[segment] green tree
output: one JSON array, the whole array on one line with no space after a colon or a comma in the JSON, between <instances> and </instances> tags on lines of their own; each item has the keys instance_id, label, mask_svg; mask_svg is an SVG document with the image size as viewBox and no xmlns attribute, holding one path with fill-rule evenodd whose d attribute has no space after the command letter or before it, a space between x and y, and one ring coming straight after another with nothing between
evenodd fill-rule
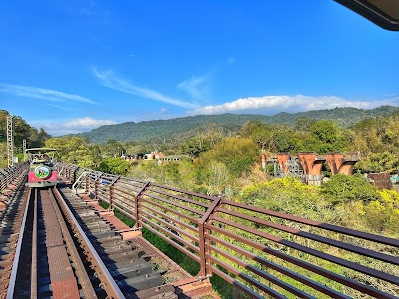
<instances>
[{"instance_id":1,"label":"green tree","mask_svg":"<svg viewBox=\"0 0 399 299\"><path fill-rule=\"evenodd\" d=\"M124 160L120 158L107 158L102 161L98 167L98 170L107 173L119 175L126 175L129 171L131 167L131 164L125 160Z\"/></svg>"},{"instance_id":2,"label":"green tree","mask_svg":"<svg viewBox=\"0 0 399 299\"><path fill-rule=\"evenodd\" d=\"M231 179L230 172L228 168L224 163L215 161L211 161L207 166L204 171L204 175L207 188L208 194L219 196L222 196L223 192L228 185Z\"/></svg>"},{"instance_id":3,"label":"green tree","mask_svg":"<svg viewBox=\"0 0 399 299\"><path fill-rule=\"evenodd\" d=\"M309 131L311 127L312 127L315 122L315 120L305 116L304 117L300 117L295 120L295 122L294 126L295 130L302 131Z\"/></svg>"},{"instance_id":4,"label":"green tree","mask_svg":"<svg viewBox=\"0 0 399 299\"><path fill-rule=\"evenodd\" d=\"M399 193L395 191L391 190L383 190L378 192L380 195L380 199L370 201L364 208L364 218L368 226L374 230L380 233L389 234L395 237L399 237Z\"/></svg>"},{"instance_id":5,"label":"green tree","mask_svg":"<svg viewBox=\"0 0 399 299\"><path fill-rule=\"evenodd\" d=\"M313 151L320 154L324 154L329 152L344 151L346 150L345 140L342 135L341 131L338 127L333 121L329 120L320 120L313 123L310 128L309 135L305 143L306 147L305 151Z\"/></svg>"},{"instance_id":6,"label":"green tree","mask_svg":"<svg viewBox=\"0 0 399 299\"><path fill-rule=\"evenodd\" d=\"M197 137L193 137L184 141L180 144L180 149L181 153L186 154L187 154L193 157L197 157L202 153L207 151L211 148L211 144L210 141L202 139L203 138Z\"/></svg>"},{"instance_id":7,"label":"green tree","mask_svg":"<svg viewBox=\"0 0 399 299\"><path fill-rule=\"evenodd\" d=\"M251 139L241 138L228 138L222 143L221 143L211 150L202 154L200 157L200 165L204 166L208 165L212 161L221 162L227 166L230 172L234 177L238 177L245 173L249 172L259 156L257 145Z\"/></svg>"},{"instance_id":8,"label":"green tree","mask_svg":"<svg viewBox=\"0 0 399 299\"><path fill-rule=\"evenodd\" d=\"M55 156L58 161L60 161L72 164L76 164L80 166L90 168L95 166L95 157L93 149L85 138L75 137L59 137L55 138L51 138L46 141L46 146L52 148L56 148Z\"/></svg>"},{"instance_id":9,"label":"green tree","mask_svg":"<svg viewBox=\"0 0 399 299\"><path fill-rule=\"evenodd\" d=\"M367 182L363 176L355 175L350 176L341 174L332 176L327 182L322 184L321 189L322 194L334 205L341 204L353 203L356 201L363 201L367 202L372 200L376 200L380 198L380 196L376 187Z\"/></svg>"},{"instance_id":10,"label":"green tree","mask_svg":"<svg viewBox=\"0 0 399 299\"><path fill-rule=\"evenodd\" d=\"M302 183L297 179L292 177L287 177L285 178L280 178L265 182L254 184L247 186L243 189L243 193L240 197L240 201L244 202L244 203L280 212L301 216L305 216L315 220L326 221L332 218L330 209L331 203L325 200L321 193L319 191L319 187L310 185L306 185Z\"/></svg>"}]
</instances>

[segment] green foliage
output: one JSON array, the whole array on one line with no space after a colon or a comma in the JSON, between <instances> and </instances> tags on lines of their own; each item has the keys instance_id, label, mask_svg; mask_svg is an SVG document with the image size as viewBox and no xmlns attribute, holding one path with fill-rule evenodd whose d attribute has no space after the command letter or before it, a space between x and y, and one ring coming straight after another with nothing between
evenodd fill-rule
<instances>
[{"instance_id":1,"label":"green foliage","mask_svg":"<svg viewBox=\"0 0 399 299\"><path fill-rule=\"evenodd\" d=\"M321 191L324 195L331 203L335 205L344 203L345 204L353 202L358 200L367 201L376 200L380 198L380 196L377 191L377 188L373 186L368 182L367 182L363 176L356 175L350 176L339 174L331 177L327 182L323 183Z\"/></svg>"},{"instance_id":2,"label":"green foliage","mask_svg":"<svg viewBox=\"0 0 399 299\"><path fill-rule=\"evenodd\" d=\"M378 191L380 197L379 199L370 201L364 208L364 218L368 221L370 226L375 230L380 233L396 235L399 235L399 193L395 191L389 190Z\"/></svg>"},{"instance_id":3,"label":"green foliage","mask_svg":"<svg viewBox=\"0 0 399 299\"><path fill-rule=\"evenodd\" d=\"M13 116L14 142L14 152L17 157L22 158L23 150L23 140L26 139L27 148L39 147L43 146L45 141L50 137L42 128L38 131L36 128L32 127L28 124L22 118L18 116ZM10 114L4 110L0 110L0 134L5 137L0 137L0 168L7 167L7 153L6 149L7 133L7 118Z\"/></svg>"},{"instance_id":4,"label":"green foliage","mask_svg":"<svg viewBox=\"0 0 399 299\"><path fill-rule=\"evenodd\" d=\"M103 172L108 173L119 175L126 175L129 171L131 164L128 162L120 158L107 158L103 160L102 160L99 166L98 165L98 170Z\"/></svg>"},{"instance_id":5,"label":"green foliage","mask_svg":"<svg viewBox=\"0 0 399 299\"><path fill-rule=\"evenodd\" d=\"M323 198L319 191L319 187L310 185L305 185L298 180L292 177L286 177L272 180L267 182L254 184L246 187L243 189L243 193L239 200L244 203L280 212L296 215L306 215L307 218L318 220L324 220L330 217L329 214L329 208L331 204Z\"/></svg>"},{"instance_id":6,"label":"green foliage","mask_svg":"<svg viewBox=\"0 0 399 299\"><path fill-rule=\"evenodd\" d=\"M99 158L94 155L96 149L95 147L91 147L87 140L88 139L77 137L58 137L49 139L45 142L47 147L56 148L55 156L56 160L61 161L72 164L76 164L83 167L91 168L95 167L96 162Z\"/></svg>"},{"instance_id":7,"label":"green foliage","mask_svg":"<svg viewBox=\"0 0 399 299\"><path fill-rule=\"evenodd\" d=\"M313 123L310 128L309 134L305 141L306 146L305 151L313 151L319 154L324 154L330 152L345 151L345 140L342 135L341 131L338 127L333 121L329 120L320 120Z\"/></svg>"},{"instance_id":8,"label":"green foliage","mask_svg":"<svg viewBox=\"0 0 399 299\"><path fill-rule=\"evenodd\" d=\"M309 131L310 129L313 125L315 121L315 120L310 118L306 116L302 116L304 117L300 117L295 120L295 127L294 125L295 130L302 131Z\"/></svg>"},{"instance_id":9,"label":"green foliage","mask_svg":"<svg viewBox=\"0 0 399 299\"><path fill-rule=\"evenodd\" d=\"M211 147L211 143L207 140L203 140L199 137L193 137L182 142L180 146L180 150L182 154L187 154L194 157L198 157L202 152L208 151Z\"/></svg>"},{"instance_id":10,"label":"green foliage","mask_svg":"<svg viewBox=\"0 0 399 299\"><path fill-rule=\"evenodd\" d=\"M200 156L200 164L205 166L212 161L220 162L227 166L228 169L234 177L238 177L245 173L249 172L256 159L258 155L257 147L255 143L250 139L242 138L228 138L222 143L218 145L213 149L205 153Z\"/></svg>"},{"instance_id":11,"label":"green foliage","mask_svg":"<svg viewBox=\"0 0 399 299\"><path fill-rule=\"evenodd\" d=\"M210 115L200 115L166 120L146 121L137 123L129 122L116 125L103 126L86 133L83 133L78 136L88 137L91 142L100 143L104 143L111 138L123 142L132 140L139 141L147 141L151 144L158 145L170 140L181 140L180 136L185 135L189 138L194 137L199 132L205 131L203 127L210 123L219 125L227 135L237 133L240 129L240 127L249 122L257 120L261 123L266 123L270 125L279 124L287 124L294 125L297 119L311 119L316 120L329 119L333 120L341 127L350 127L363 120L380 116L387 116L399 111L399 107L385 106L370 110L366 110L353 108L338 108L327 110L320 110L289 114L290 113L281 113L273 116L236 114ZM250 137L246 135L243 130L243 137Z\"/></svg>"}]
</instances>

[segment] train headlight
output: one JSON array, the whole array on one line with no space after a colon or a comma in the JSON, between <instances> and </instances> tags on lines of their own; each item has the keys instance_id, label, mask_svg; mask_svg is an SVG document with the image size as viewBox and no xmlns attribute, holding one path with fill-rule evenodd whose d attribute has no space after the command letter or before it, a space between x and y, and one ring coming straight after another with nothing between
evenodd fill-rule
<instances>
[{"instance_id":1,"label":"train headlight","mask_svg":"<svg viewBox=\"0 0 399 299\"><path fill-rule=\"evenodd\" d=\"M34 171L36 177L40 179L45 179L49 178L51 174L51 170L46 166L40 165L42 166L37 166Z\"/></svg>"}]
</instances>

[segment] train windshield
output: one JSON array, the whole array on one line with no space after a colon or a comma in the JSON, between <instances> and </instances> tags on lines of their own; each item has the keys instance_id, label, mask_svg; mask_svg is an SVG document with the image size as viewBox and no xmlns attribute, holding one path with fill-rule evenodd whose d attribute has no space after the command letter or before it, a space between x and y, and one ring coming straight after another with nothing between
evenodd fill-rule
<instances>
[{"instance_id":1,"label":"train windshield","mask_svg":"<svg viewBox=\"0 0 399 299\"><path fill-rule=\"evenodd\" d=\"M53 160L56 149L52 148L30 148L32 149L27 149L26 152L29 156L29 160L31 164L40 163L51 163Z\"/></svg>"}]
</instances>

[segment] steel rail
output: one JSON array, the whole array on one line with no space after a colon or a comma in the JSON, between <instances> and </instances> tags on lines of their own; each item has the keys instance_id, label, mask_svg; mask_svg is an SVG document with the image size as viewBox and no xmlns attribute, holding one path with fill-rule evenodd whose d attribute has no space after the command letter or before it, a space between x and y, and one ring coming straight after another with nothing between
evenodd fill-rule
<instances>
[{"instance_id":1,"label":"steel rail","mask_svg":"<svg viewBox=\"0 0 399 299\"><path fill-rule=\"evenodd\" d=\"M66 214L66 217L69 218L71 226L72 226L87 254L89 262L92 263L95 268L103 287L107 294L113 298L121 299L125 297L117 284L113 278L102 260L88 238L77 220L70 209L62 196L58 190L54 189L55 194L59 203Z\"/></svg>"},{"instance_id":2,"label":"steel rail","mask_svg":"<svg viewBox=\"0 0 399 299\"><path fill-rule=\"evenodd\" d=\"M53 207L59 222L63 237L65 241L68 251L72 258L75 265L79 280L85 294L85 298L98 298L92 284L75 245L62 214L59 207L56 202L59 200L54 193L55 188L51 188L53 189L49 189L49 194L52 201Z\"/></svg>"},{"instance_id":3,"label":"steel rail","mask_svg":"<svg viewBox=\"0 0 399 299\"><path fill-rule=\"evenodd\" d=\"M358 292L379 298L395 298L399 281L396 271L399 262L395 254L399 245L399 240L349 228L317 221L241 203L166 186L151 182L141 181L130 178L120 178L112 187L112 193L107 191L111 188L94 177L94 173L84 182L90 187L95 185L96 197L111 202L125 215L141 223L138 228L144 227L196 261L200 262L201 270L196 277L200 279L217 274L252 297L260 297L262 291L256 287L257 282L239 279L235 269L244 263L253 264L246 259L252 259L261 270L265 267L270 268L313 289L310 296L316 296L313 292L320 292L332 297L347 298L335 286L339 284L351 294ZM243 256L234 258L227 264L234 269L224 269L217 257L224 254L219 251L224 246ZM261 242L277 241L276 245L298 250L310 258L309 262L271 247ZM334 272L327 267L317 266L318 257L327 263L334 263L335 267L347 269L348 273ZM311 245L318 241L324 248L332 248L352 255L336 256L328 250L317 250ZM322 281L330 281L334 284L329 286L319 283L318 279L300 275L302 270L313 277L314 274L322 276ZM361 256L366 261L385 265L381 269L377 266L367 265L351 258ZM363 240L373 242L378 245L378 249L372 250L366 246L362 248ZM366 274L368 278L348 278L353 271ZM278 263L269 262L263 255L270 254L278 259ZM192 232L193 228L198 229L199 236L195 230L189 239L182 231ZM259 278L262 282L262 274L254 272L250 272L254 279ZM236 234L236 230L255 236L253 240L245 235ZM209 200L219 199L219 205L208 204ZM299 230L286 223L292 221L299 225ZM191 246L199 244L200 256ZM301 267L298 274L290 269L294 266ZM297 238L308 241L307 245L298 242ZM107 180L117 177L110 175ZM287 234L294 239L283 237ZM140 188L144 184L138 194L136 188ZM272 229L264 231L264 227Z\"/></svg>"},{"instance_id":4,"label":"steel rail","mask_svg":"<svg viewBox=\"0 0 399 299\"><path fill-rule=\"evenodd\" d=\"M8 299L12 299L14 296L14 292L15 290L18 267L21 251L22 247L22 243L24 235L25 227L31 196L31 188L29 188L28 191L28 196L25 202L24 216L23 217L19 233L19 235L14 258L13 262L11 275L6 298Z\"/></svg>"},{"instance_id":5,"label":"steel rail","mask_svg":"<svg viewBox=\"0 0 399 299\"><path fill-rule=\"evenodd\" d=\"M38 213L37 215L38 207L38 189L35 189L35 196L33 205L33 211L34 215L32 233L32 249L31 270L31 286L30 295L32 299L36 299L38 296L38 287L37 289L38 283L37 281L38 277L38 270L37 266L38 262L37 256L38 246L37 238L38 234L37 225L37 221Z\"/></svg>"}]
</instances>

